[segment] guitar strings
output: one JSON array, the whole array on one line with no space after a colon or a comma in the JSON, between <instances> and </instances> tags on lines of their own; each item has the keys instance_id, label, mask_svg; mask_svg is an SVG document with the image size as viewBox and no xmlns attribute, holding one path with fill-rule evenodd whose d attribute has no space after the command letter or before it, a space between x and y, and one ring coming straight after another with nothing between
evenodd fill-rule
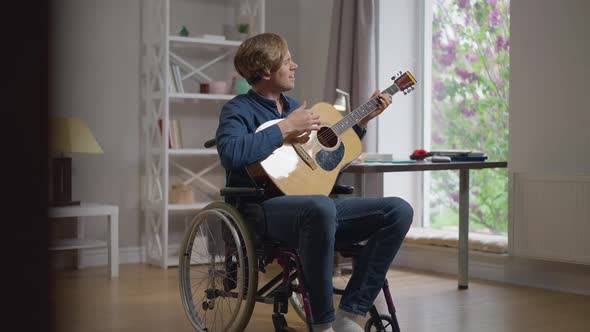
<instances>
[{"instance_id":1,"label":"guitar strings","mask_svg":"<svg viewBox=\"0 0 590 332\"><path fill-rule=\"evenodd\" d=\"M328 139L332 139L337 136L333 128L336 124L340 123L345 119L349 119L353 120L356 125L356 119L352 115L354 112L350 113L344 117L339 121L333 125L329 127L331 129L327 131L325 131L321 134L316 136L318 140L323 139L321 140ZM373 101L377 102L377 106L379 105L377 101L378 97L374 97L364 105L359 108L361 108Z\"/></svg>"},{"instance_id":2,"label":"guitar strings","mask_svg":"<svg viewBox=\"0 0 590 332\"><path fill-rule=\"evenodd\" d=\"M316 136L317 139L320 140L332 139L337 136L333 128L337 123L341 123L344 119L351 118L356 124L358 123L354 117L355 110L344 117L339 121L335 124L329 127L330 129L321 134ZM395 84L381 92L386 92L391 94L392 96L400 90ZM375 103L377 108L379 105L379 96L377 96L370 99L370 100L356 110L364 107L371 102ZM369 114L368 112L365 116Z\"/></svg>"}]
</instances>

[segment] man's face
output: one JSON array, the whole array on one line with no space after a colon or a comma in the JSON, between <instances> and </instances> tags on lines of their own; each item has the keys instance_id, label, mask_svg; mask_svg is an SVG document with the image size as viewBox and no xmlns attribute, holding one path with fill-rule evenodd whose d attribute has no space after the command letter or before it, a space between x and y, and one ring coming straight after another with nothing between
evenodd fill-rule
<instances>
[{"instance_id":1,"label":"man's face","mask_svg":"<svg viewBox=\"0 0 590 332\"><path fill-rule=\"evenodd\" d=\"M293 60L289 51L288 51L280 67L277 71L271 73L270 78L271 83L272 83L282 91L288 91L293 89L295 85L295 71L298 66Z\"/></svg>"}]
</instances>

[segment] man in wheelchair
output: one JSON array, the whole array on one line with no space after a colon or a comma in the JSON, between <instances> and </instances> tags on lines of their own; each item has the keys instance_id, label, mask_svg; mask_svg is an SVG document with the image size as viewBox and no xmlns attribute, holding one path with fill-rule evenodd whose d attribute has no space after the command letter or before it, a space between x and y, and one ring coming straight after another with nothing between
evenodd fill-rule
<instances>
[{"instance_id":1,"label":"man in wheelchair","mask_svg":"<svg viewBox=\"0 0 590 332\"><path fill-rule=\"evenodd\" d=\"M363 331L354 318L366 315L384 284L387 272L412 222L413 209L406 201L396 197L374 198L333 198L323 195L280 195L260 200L266 223L266 233L269 238L285 243L296 248L300 257L305 282L310 298L313 321L311 325L313 331ZM297 65L290 54L286 40L277 34L265 33L247 39L239 48L234 59L234 64L238 72L248 81L252 88L247 94L239 95L223 106L216 135L216 142L219 155L227 176L227 187L253 187L252 180L247 171L247 166L261 161L282 145L286 137L318 130L320 123L319 116L294 99L283 94L294 88ZM353 244L366 240L366 244L356 259L353 274L344 292L337 311L334 311L332 278L335 246ZM379 96L379 106L352 128L360 139L364 136L368 122L386 109L391 104L391 95L384 93ZM256 131L264 123L278 119L284 119L262 130ZM379 94L377 89L372 97Z\"/></svg>"}]
</instances>

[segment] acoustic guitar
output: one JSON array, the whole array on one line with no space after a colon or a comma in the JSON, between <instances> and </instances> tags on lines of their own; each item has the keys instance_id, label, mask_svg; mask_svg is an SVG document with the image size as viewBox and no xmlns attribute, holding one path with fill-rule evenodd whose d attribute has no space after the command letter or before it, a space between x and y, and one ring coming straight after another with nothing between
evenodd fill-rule
<instances>
[{"instance_id":1,"label":"acoustic guitar","mask_svg":"<svg viewBox=\"0 0 590 332\"><path fill-rule=\"evenodd\" d=\"M358 158L362 150L361 142L352 127L377 108L379 102L377 96L343 117L332 105L325 103L318 103L312 107L312 112L320 116L321 125L319 129L297 137L286 138L283 145L262 161L249 165L247 169L249 176L270 195L310 195L315 194L326 195L330 193L341 170L353 161ZM406 94L412 91L416 82L410 72L398 73L391 79L395 82L381 93L393 95L400 91ZM257 128L257 132L276 124L285 119L276 119L265 123Z\"/></svg>"}]
</instances>

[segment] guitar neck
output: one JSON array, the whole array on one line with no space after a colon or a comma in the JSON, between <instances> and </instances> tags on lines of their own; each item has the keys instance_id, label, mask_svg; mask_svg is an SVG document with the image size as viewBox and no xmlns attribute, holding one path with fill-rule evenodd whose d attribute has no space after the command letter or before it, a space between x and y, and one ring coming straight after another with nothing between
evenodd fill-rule
<instances>
[{"instance_id":1,"label":"guitar neck","mask_svg":"<svg viewBox=\"0 0 590 332\"><path fill-rule=\"evenodd\" d=\"M359 122L378 107L379 103L379 97L377 96L371 99L367 102L345 116L331 127L335 134L339 136L347 130ZM381 92L383 93L387 93L393 96L393 95L401 90L394 84Z\"/></svg>"}]
</instances>

